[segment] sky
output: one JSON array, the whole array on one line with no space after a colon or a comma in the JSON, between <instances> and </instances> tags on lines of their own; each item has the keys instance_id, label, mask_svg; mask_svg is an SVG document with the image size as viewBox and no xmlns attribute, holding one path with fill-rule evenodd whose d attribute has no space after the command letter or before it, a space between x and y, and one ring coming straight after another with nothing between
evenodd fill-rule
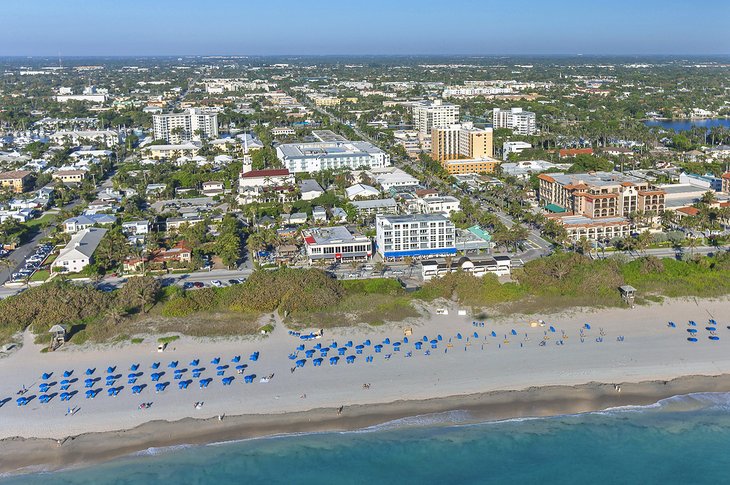
<instances>
[{"instance_id":1,"label":"sky","mask_svg":"<svg viewBox=\"0 0 730 485\"><path fill-rule=\"evenodd\" d=\"M730 0L444 0L62 0L7 0L2 2L3 25L0 29L0 56L30 56L225 55L392 55L425 54L437 55L562 54L642 55L653 54L730 54Z\"/></svg>"}]
</instances>

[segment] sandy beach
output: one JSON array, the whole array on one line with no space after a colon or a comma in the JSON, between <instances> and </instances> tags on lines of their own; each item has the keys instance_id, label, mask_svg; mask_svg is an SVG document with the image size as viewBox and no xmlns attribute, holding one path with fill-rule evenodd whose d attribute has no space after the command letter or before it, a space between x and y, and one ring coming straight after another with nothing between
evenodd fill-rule
<instances>
[{"instance_id":1,"label":"sandy beach","mask_svg":"<svg viewBox=\"0 0 730 485\"><path fill-rule=\"evenodd\" d=\"M682 300L631 309L614 309L539 316L547 325L530 327L531 318L485 319L483 328L470 316L457 316L457 308L450 308L450 315L434 315L409 324L327 331L322 339L303 342L279 324L270 336L242 340L201 341L187 338L172 343L166 352L158 354L154 340L143 344L41 354L28 335L22 349L0 361L0 402L6 401L0 409L0 473L35 468L52 469L107 459L155 447L214 442L283 433L358 429L405 417L462 409L472 421L586 412L616 406L649 404L670 396L695 392L730 391L730 334L726 300ZM58 394L45 405L38 400L40 383L55 383L46 394L57 393L65 370L73 370L71 390L79 391L69 402L61 402ZM186 390L179 389L168 362L178 361L178 369L187 369L181 380L189 380L194 358L206 369L200 377L213 379L207 388L200 389L196 378ZM301 369L288 356L306 357L296 346L330 345L334 340L338 344L317 368L310 357ZM164 392L156 393L150 378L152 364L157 361L170 384ZM97 397L84 399L85 369L95 367ZM127 377L131 364L139 364L139 383L147 384L139 395L133 395ZM107 395L106 367L115 366L114 374L122 376L113 386L124 387L115 398ZM219 356L225 375L235 377L230 386L223 386L212 360ZM16 406L17 391L24 385L35 398L25 406ZM419 351L413 344L425 335L430 340L442 336L434 350L427 341ZM707 320L716 318L718 340L708 339ZM688 320L697 321L697 342L688 342ZM231 359L238 355L247 367L242 375L236 373ZM336 365L329 365L329 359L342 347L348 349ZM353 347L368 340L372 342L357 355ZM405 344L403 328L412 327L413 333ZM256 375L253 383L245 384L243 375ZM249 361L252 352L261 352L258 361ZM138 409L141 402L152 402L150 409ZM393 351L394 341L402 342L401 351ZM73 416L66 416L68 408L80 408ZM380 354L373 351L376 344L384 345ZM40 378L44 372L54 373L45 381ZM344 360L353 354L356 358L350 365ZM266 384L260 378L273 374ZM198 410L194 403L205 402Z\"/></svg>"}]
</instances>

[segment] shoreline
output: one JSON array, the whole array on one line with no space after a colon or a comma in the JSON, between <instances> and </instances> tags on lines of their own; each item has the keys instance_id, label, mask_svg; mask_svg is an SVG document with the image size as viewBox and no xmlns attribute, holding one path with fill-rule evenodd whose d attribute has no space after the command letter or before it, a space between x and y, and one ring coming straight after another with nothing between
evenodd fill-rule
<instances>
[{"instance_id":1,"label":"shoreline","mask_svg":"<svg viewBox=\"0 0 730 485\"><path fill-rule=\"evenodd\" d=\"M401 400L385 403L345 406L341 415L336 408L320 408L304 411L275 414L248 414L207 419L187 418L175 421L150 421L130 429L114 431L85 433L68 437L60 444L54 439L10 437L0 440L0 473L9 476L44 471L55 471L87 466L129 456L151 448L161 448L184 445L196 446L231 441L300 433L343 432L361 430L404 418L464 410L469 416L457 424L470 424L519 418L571 415L600 411L620 406L649 405L670 397L701 392L730 392L730 374L714 375L689 375L666 381L657 380L620 383L621 392L617 392L613 383L590 382L573 386L530 387L522 390L504 390L419 400Z\"/></svg>"}]
</instances>

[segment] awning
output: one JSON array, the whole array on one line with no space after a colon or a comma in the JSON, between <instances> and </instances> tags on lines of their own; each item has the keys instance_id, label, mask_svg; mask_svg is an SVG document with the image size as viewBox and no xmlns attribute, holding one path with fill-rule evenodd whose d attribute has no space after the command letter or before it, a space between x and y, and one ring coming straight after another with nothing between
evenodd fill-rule
<instances>
[{"instance_id":1,"label":"awning","mask_svg":"<svg viewBox=\"0 0 730 485\"><path fill-rule=\"evenodd\" d=\"M545 209L553 213L562 213L566 212L566 209L556 204L550 203L545 206Z\"/></svg>"}]
</instances>

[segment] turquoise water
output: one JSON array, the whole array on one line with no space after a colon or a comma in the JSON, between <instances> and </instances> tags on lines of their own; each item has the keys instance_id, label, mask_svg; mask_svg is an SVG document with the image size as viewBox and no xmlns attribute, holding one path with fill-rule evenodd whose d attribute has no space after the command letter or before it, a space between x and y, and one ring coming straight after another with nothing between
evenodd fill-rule
<instances>
[{"instance_id":1,"label":"turquoise water","mask_svg":"<svg viewBox=\"0 0 730 485\"><path fill-rule=\"evenodd\" d=\"M466 416L460 412L406 419L359 432L313 434L275 437L223 444L165 450L149 450L144 454L85 469L10 478L0 482L4 484L120 484L297 483L346 484L375 483L452 483L629 484L716 484L729 482L730 460L730 394L699 394L672 398L651 406L612 410L590 414L475 424L459 424Z\"/></svg>"},{"instance_id":2,"label":"turquoise water","mask_svg":"<svg viewBox=\"0 0 730 485\"><path fill-rule=\"evenodd\" d=\"M687 131L694 127L703 127L709 130L711 127L720 126L730 128L730 118L713 118L715 119L673 120L653 120L645 121L644 124L649 127L661 127L667 129L672 129L676 131Z\"/></svg>"}]
</instances>

